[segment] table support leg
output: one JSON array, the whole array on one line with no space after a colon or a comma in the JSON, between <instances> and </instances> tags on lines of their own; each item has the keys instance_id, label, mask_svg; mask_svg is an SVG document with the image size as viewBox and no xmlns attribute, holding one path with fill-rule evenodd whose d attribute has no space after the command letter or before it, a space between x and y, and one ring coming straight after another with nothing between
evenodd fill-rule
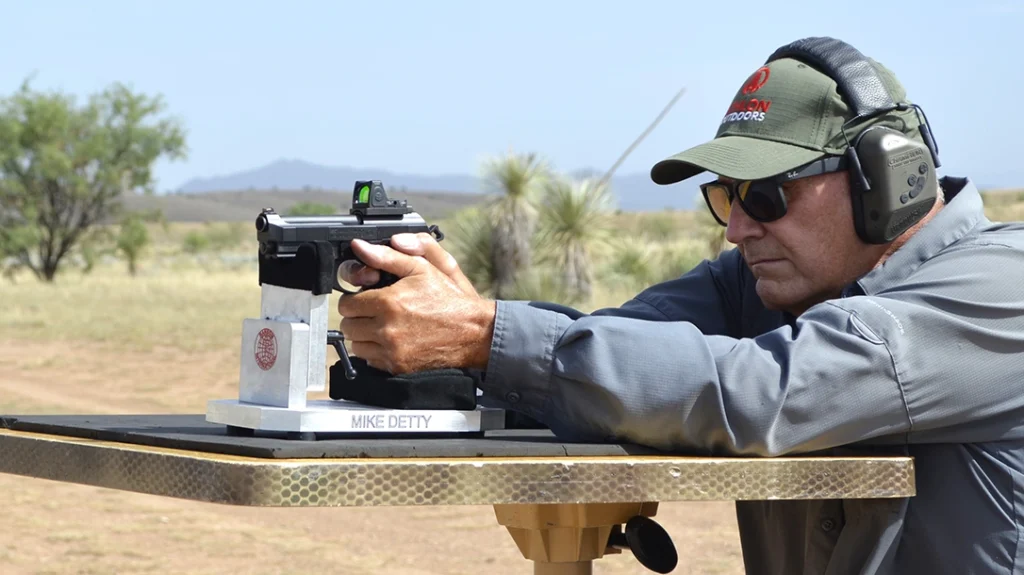
<instances>
[{"instance_id":1,"label":"table support leg","mask_svg":"<svg viewBox=\"0 0 1024 575\"><path fill-rule=\"evenodd\" d=\"M607 546L612 530L637 516L651 517L656 514L658 502L642 502L637 503L544 504L504 504L494 505L497 522L506 528L524 557L534 562L534 575L590 575L592 571L592 561L611 553L621 553L620 548Z\"/></svg>"}]
</instances>

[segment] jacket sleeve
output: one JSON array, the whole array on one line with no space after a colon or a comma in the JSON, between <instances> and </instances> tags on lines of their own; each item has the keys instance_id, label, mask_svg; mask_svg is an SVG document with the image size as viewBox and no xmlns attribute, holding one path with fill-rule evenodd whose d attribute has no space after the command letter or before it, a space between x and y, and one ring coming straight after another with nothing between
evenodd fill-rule
<instances>
[{"instance_id":1,"label":"jacket sleeve","mask_svg":"<svg viewBox=\"0 0 1024 575\"><path fill-rule=\"evenodd\" d=\"M591 315L625 317L655 321L687 321L694 324L704 334L737 334L741 332L740 319L742 315L742 295L745 278L743 273L744 265L738 250L733 249L722 253L716 260L705 260L679 278L657 284L646 289L620 307L595 310Z\"/></svg>"},{"instance_id":2,"label":"jacket sleeve","mask_svg":"<svg viewBox=\"0 0 1024 575\"><path fill-rule=\"evenodd\" d=\"M607 312L576 318L520 303L499 301L489 364L480 389L544 424L568 440L629 442L664 449L740 455L775 456L859 443L966 442L1024 438L1024 400L1019 379L1024 370L1024 271L1019 252L1007 250L957 250L890 291L826 301L809 309L794 322L748 339L702 332L703 317L696 312L689 321L656 321L653 314Z\"/></svg>"},{"instance_id":3,"label":"jacket sleeve","mask_svg":"<svg viewBox=\"0 0 1024 575\"><path fill-rule=\"evenodd\" d=\"M704 334L691 321L658 321L609 315L587 316L573 320L564 315L518 303L499 301L489 366L480 388L487 394L502 398L513 408L549 426L557 435L574 440L629 442L669 450L772 456L795 451L813 451L881 435L908 432L910 423L893 360L883 339L856 315L872 304L847 302L845 307L823 303L803 315L796 323L750 339Z\"/></svg>"},{"instance_id":4,"label":"jacket sleeve","mask_svg":"<svg viewBox=\"0 0 1024 575\"><path fill-rule=\"evenodd\" d=\"M738 330L756 316L753 304L743 305L744 281L735 251L705 263L670 285L656 286L621 307L576 318L517 302L498 301L489 362L480 387L487 394L543 423L562 437L581 440L630 442L664 449L767 456L816 451L856 443L974 442L1024 439L1024 400L1020 380L1024 365L1024 250L1020 226L990 226L983 239L974 234L923 261L875 278L872 293L831 300L814 306L790 323L769 321L753 330ZM934 248L934 239L912 247L916 258Z\"/></svg>"}]
</instances>

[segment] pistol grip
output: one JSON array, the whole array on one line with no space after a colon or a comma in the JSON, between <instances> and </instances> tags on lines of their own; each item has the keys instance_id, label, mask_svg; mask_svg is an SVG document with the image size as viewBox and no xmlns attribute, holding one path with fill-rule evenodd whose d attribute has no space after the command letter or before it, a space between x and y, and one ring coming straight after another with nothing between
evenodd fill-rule
<instances>
[{"instance_id":1,"label":"pistol grip","mask_svg":"<svg viewBox=\"0 0 1024 575\"><path fill-rule=\"evenodd\" d=\"M362 289L378 289L386 287L391 285L397 282L400 278L397 276L388 272L380 271L378 270L380 277L380 281L372 286L367 286Z\"/></svg>"}]
</instances>

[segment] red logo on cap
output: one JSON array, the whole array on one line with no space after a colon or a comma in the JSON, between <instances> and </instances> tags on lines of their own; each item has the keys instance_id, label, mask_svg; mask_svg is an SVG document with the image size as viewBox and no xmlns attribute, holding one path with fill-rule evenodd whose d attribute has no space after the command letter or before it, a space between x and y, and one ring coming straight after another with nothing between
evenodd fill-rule
<instances>
[{"instance_id":1,"label":"red logo on cap","mask_svg":"<svg viewBox=\"0 0 1024 575\"><path fill-rule=\"evenodd\" d=\"M770 71L767 66L763 66L752 74L742 88L742 94L750 94L760 89L767 81L770 75Z\"/></svg>"}]
</instances>

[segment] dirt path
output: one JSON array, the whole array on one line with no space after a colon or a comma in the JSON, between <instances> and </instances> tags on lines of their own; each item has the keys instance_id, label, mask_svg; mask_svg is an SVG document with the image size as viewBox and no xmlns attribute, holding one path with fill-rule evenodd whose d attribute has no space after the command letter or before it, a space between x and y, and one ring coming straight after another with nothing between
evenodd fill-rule
<instances>
[{"instance_id":1,"label":"dirt path","mask_svg":"<svg viewBox=\"0 0 1024 575\"><path fill-rule=\"evenodd\" d=\"M213 505L0 474L4 521L0 521L0 574L122 574L145 573L178 574L390 573L430 575L479 572L482 567L504 575L530 572L530 568L487 506L311 509L258 509ZM230 352L210 352L185 356L173 349L138 354L89 346L60 347L11 341L0 342L0 413L201 413L208 398L233 395L238 361ZM682 560L675 573L737 574L742 572L737 536L730 503L662 504L657 519L673 536ZM648 573L628 554L601 558L594 571L600 573Z\"/></svg>"}]
</instances>

